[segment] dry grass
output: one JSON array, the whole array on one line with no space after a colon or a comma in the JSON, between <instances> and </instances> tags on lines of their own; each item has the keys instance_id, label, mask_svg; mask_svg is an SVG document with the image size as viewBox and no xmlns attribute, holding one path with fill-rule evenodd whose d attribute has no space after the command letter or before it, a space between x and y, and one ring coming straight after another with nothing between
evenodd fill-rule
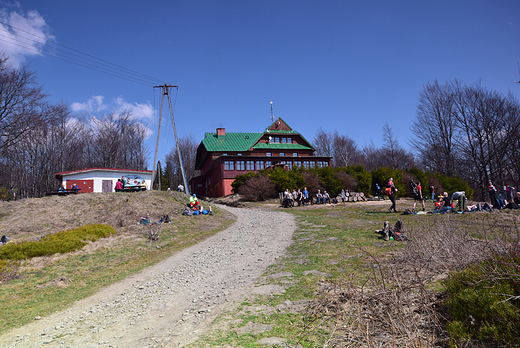
<instances>
[{"instance_id":1,"label":"dry grass","mask_svg":"<svg viewBox=\"0 0 520 348\"><path fill-rule=\"evenodd\" d=\"M442 281L450 276L450 272L461 270L471 264L499 255L519 255L519 231L517 227L518 215L507 214L476 214L468 216L434 216L405 231L411 240L405 243L405 248L388 259L389 255L377 257L358 248L373 259L372 267L362 275L355 275L329 283L322 284L314 301L305 314L305 325L302 336L322 331L328 334L324 346L343 347L448 347L451 339L445 329L449 316L442 304L443 296ZM476 347L486 347L486 342L458 342L459 346ZM497 342L490 342L488 347L498 347Z\"/></svg>"}]
</instances>

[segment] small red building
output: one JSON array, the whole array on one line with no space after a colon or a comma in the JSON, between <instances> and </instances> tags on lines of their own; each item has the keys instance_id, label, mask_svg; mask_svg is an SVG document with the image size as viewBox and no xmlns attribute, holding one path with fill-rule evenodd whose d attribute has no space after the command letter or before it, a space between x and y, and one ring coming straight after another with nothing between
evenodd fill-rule
<instances>
[{"instance_id":1,"label":"small red building","mask_svg":"<svg viewBox=\"0 0 520 348\"><path fill-rule=\"evenodd\" d=\"M331 157L314 156L315 149L301 134L291 129L282 119L280 117L261 133L226 133L225 128L217 128L216 133L207 133L197 149L195 169L200 171L200 175L191 179L190 184L191 192L200 196L213 197L222 197L232 193L232 185L236 176L249 172L256 172L278 164L284 165L288 169L295 167L311 168L329 166L331 165Z\"/></svg>"}]
</instances>

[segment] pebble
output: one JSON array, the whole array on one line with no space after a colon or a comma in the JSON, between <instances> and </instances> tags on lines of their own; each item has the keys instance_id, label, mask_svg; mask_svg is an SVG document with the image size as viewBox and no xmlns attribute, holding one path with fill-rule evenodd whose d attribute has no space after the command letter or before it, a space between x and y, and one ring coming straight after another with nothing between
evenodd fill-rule
<instances>
[{"instance_id":1,"label":"pebble","mask_svg":"<svg viewBox=\"0 0 520 348\"><path fill-rule=\"evenodd\" d=\"M39 331L35 332L28 326L24 327L24 335L12 336L7 333L0 337L0 347L26 348L31 347L71 347L90 346L93 342L98 347L117 347L126 345L125 327L132 326L133 340L131 347L160 343L150 338L150 333L143 332L140 338L138 327L143 331L150 327L156 329L151 322L144 324L143 320L153 316L158 324L163 316L156 313L168 307L168 317L178 317L177 322L183 325L192 325L193 332L197 330L197 325L205 321L215 307L229 302L229 295L243 294L247 283L250 287L256 278L263 274L269 264L285 253L285 247L290 245L295 224L292 216L285 213L227 207L221 207L237 216L237 222L227 229L178 254L186 255L180 260L168 263L169 267L154 273L153 277L136 281L133 285L109 297L92 304L90 308L70 309L60 313L56 322L51 322L43 329L39 325ZM169 327L162 332L154 331L155 337L160 336L165 342L177 337L179 333ZM35 317L36 322L42 317Z\"/></svg>"}]
</instances>

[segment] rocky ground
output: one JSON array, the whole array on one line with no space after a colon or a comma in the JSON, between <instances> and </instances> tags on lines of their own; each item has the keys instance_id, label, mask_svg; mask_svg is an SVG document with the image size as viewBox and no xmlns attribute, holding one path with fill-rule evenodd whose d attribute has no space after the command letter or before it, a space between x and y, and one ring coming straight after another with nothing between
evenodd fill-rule
<instances>
[{"instance_id":1,"label":"rocky ground","mask_svg":"<svg viewBox=\"0 0 520 348\"><path fill-rule=\"evenodd\" d=\"M237 222L227 229L197 245L184 250L156 265L109 287L91 297L78 302L71 308L44 318L35 318L33 323L6 333L0 336L0 347L180 347L196 341L198 337L208 331L214 319L220 314L230 309L248 294L256 292L267 293L280 290L269 286L255 287L254 281L279 257L284 254L286 248L291 242L293 233L296 227L293 216L285 213L254 209L243 209L221 206L237 216Z\"/></svg>"}]
</instances>

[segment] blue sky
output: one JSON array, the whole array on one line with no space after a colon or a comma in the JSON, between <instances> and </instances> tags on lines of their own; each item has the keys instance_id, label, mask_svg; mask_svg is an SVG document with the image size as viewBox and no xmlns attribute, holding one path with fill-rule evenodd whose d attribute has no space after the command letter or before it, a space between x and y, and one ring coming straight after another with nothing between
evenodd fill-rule
<instances>
[{"instance_id":1,"label":"blue sky","mask_svg":"<svg viewBox=\"0 0 520 348\"><path fill-rule=\"evenodd\" d=\"M312 142L318 128L347 135L362 147L373 141L376 146L382 146L382 126L387 122L405 149L411 136L410 126L415 118L418 96L423 86L437 78L441 83L457 78L467 85L480 81L484 87L506 94L510 92L518 96L520 85L511 81L520 79L517 64L520 60L520 1L196 1L53 1L0 2L2 22L33 32L40 37L179 87L178 92L173 91L174 113L178 136L190 133L200 142L206 132L214 132L217 127L225 127L228 132L262 132L270 123L270 99L273 103L275 117L280 117ZM147 142L150 151L149 164L153 159L161 92L152 88L155 83L139 84L95 71L37 52L41 49L25 50L0 40L0 48L12 56L13 64L27 64L37 75L51 101L65 101L78 112L104 113L123 108L132 110L137 118L151 129ZM169 113L165 108L159 155L161 161L174 144Z\"/></svg>"}]
</instances>

